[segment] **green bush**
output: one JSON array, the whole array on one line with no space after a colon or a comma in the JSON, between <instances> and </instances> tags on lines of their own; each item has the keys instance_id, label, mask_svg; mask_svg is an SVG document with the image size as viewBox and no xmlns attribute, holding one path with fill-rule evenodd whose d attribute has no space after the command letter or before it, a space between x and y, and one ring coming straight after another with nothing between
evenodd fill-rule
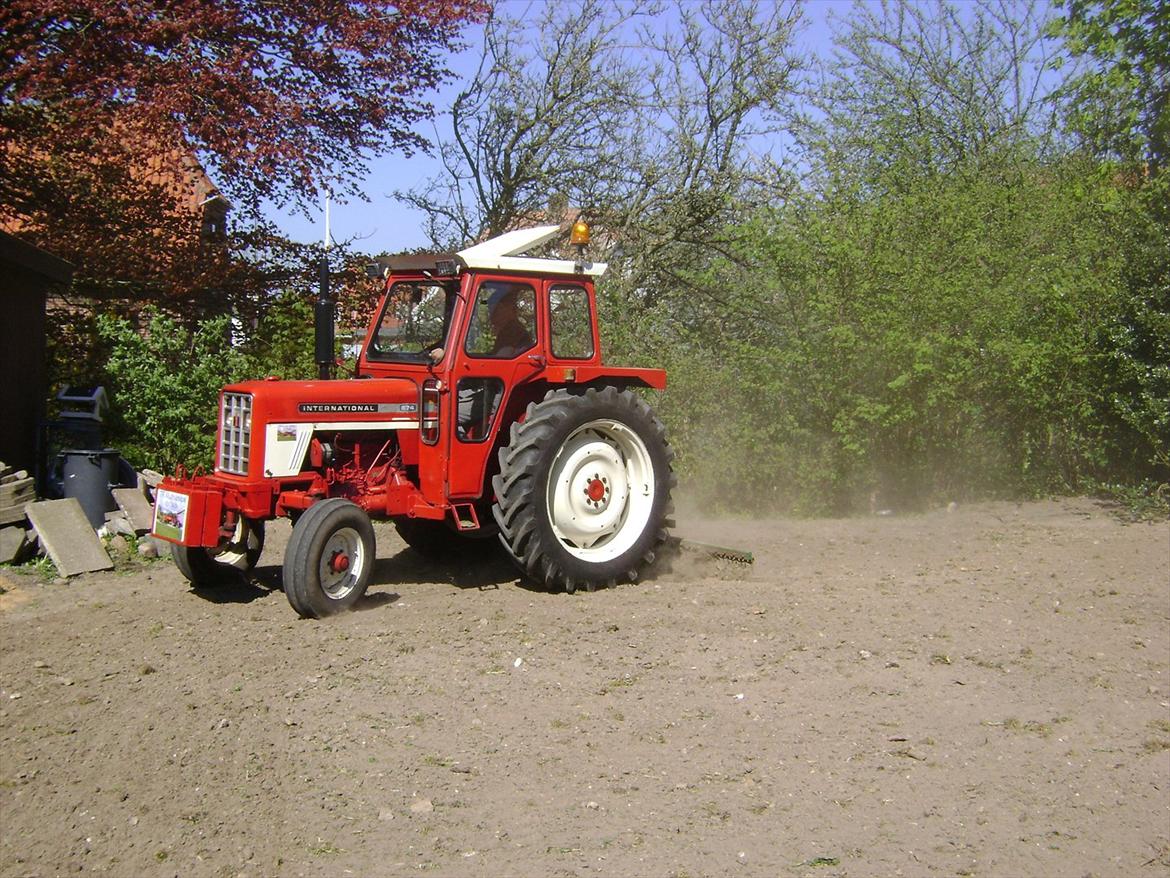
<instances>
[{"instance_id":1,"label":"green bush","mask_svg":"<svg viewBox=\"0 0 1170 878\"><path fill-rule=\"evenodd\" d=\"M1131 295L1132 256L1159 234L1139 194L1089 165L1070 160L1055 166L1007 162L967 175L927 176L886 195L839 192L760 212L740 230L739 250L719 263L691 272L672 306L677 320L637 343L657 351L672 375L660 405L677 446L681 480L707 502L734 508L764 507L814 514L854 512L876 507L907 509L955 500L1089 490L1105 480L1132 484L1160 474L1156 457L1166 434L1166 367L1151 362L1150 351L1168 345L1166 310Z\"/></svg>"},{"instance_id":2,"label":"green bush","mask_svg":"<svg viewBox=\"0 0 1170 878\"><path fill-rule=\"evenodd\" d=\"M112 417L106 442L134 464L170 473L176 465L210 468L213 462L219 391L228 383L274 375L288 379L315 378L311 305L289 294L272 300L254 325L242 325L226 316L206 318L189 327L170 316L149 309L136 320L103 313L95 318L99 350L109 351L104 365L91 380L106 384L112 398Z\"/></svg>"},{"instance_id":3,"label":"green bush","mask_svg":"<svg viewBox=\"0 0 1170 878\"><path fill-rule=\"evenodd\" d=\"M223 386L244 376L246 360L232 345L228 317L209 318L190 330L171 317L147 311L142 330L127 319L103 315L98 318L99 333L112 350L104 368L113 402L108 443L135 465L170 473L178 463L190 468L210 465L213 457L219 392Z\"/></svg>"}]
</instances>

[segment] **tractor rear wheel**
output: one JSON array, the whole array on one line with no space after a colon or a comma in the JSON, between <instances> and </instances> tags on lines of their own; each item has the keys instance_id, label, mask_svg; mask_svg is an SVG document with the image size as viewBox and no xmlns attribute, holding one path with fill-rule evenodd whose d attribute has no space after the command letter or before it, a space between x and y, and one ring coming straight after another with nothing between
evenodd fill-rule
<instances>
[{"instance_id":1,"label":"tractor rear wheel","mask_svg":"<svg viewBox=\"0 0 1170 878\"><path fill-rule=\"evenodd\" d=\"M320 618L351 608L364 594L368 586L375 559L375 539L372 525L367 514L352 502L341 498L331 498L314 503L300 518L294 527L286 552L283 567L283 587L289 602L299 615L308 618Z\"/></svg>"},{"instance_id":2,"label":"tractor rear wheel","mask_svg":"<svg viewBox=\"0 0 1170 878\"><path fill-rule=\"evenodd\" d=\"M179 570L188 581L197 586L215 586L238 579L240 575L248 572L256 565L263 550L265 532L264 521L241 518L238 521L231 540L213 549L172 544L171 548L172 558Z\"/></svg>"},{"instance_id":3,"label":"tractor rear wheel","mask_svg":"<svg viewBox=\"0 0 1170 878\"><path fill-rule=\"evenodd\" d=\"M565 390L550 391L541 402L529 405L524 421L512 425L509 445L499 452L500 472L492 481L496 500L493 512L500 529L500 541L526 576L552 590L571 591L637 579L666 539L675 477L671 467L673 456L662 424L645 401L633 393L610 387L573 394Z\"/></svg>"}]
</instances>

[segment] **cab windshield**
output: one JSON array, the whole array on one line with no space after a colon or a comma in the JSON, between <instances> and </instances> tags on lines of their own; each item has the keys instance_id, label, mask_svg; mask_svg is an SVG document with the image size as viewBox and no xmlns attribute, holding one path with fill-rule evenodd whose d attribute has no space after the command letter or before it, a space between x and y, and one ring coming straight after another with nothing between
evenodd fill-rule
<instances>
[{"instance_id":1,"label":"cab windshield","mask_svg":"<svg viewBox=\"0 0 1170 878\"><path fill-rule=\"evenodd\" d=\"M458 289L457 283L445 284L428 281L400 281L391 286L368 349L369 359L394 362L424 363L429 361L431 351L445 346Z\"/></svg>"}]
</instances>

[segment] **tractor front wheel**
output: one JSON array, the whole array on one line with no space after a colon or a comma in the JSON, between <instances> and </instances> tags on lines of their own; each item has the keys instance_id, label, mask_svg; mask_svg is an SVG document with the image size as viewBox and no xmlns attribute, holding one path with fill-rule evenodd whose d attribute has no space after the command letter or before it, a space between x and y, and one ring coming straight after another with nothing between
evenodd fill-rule
<instances>
[{"instance_id":1,"label":"tractor front wheel","mask_svg":"<svg viewBox=\"0 0 1170 878\"><path fill-rule=\"evenodd\" d=\"M671 465L673 457L662 424L641 397L611 387L572 394L564 390L550 391L542 401L529 406L524 421L513 425L509 445L500 451L500 473L492 480L496 501L493 511L500 530L500 540L527 577L550 588L574 592L579 586L589 590L618 581L635 581L667 537L674 477Z\"/></svg>"},{"instance_id":2,"label":"tractor front wheel","mask_svg":"<svg viewBox=\"0 0 1170 878\"><path fill-rule=\"evenodd\" d=\"M185 578L194 585L208 587L222 584L238 579L239 575L248 572L256 565L263 550L265 531L263 520L253 520L240 517L230 540L213 549L171 544L172 559Z\"/></svg>"},{"instance_id":3,"label":"tractor front wheel","mask_svg":"<svg viewBox=\"0 0 1170 878\"><path fill-rule=\"evenodd\" d=\"M362 598L368 586L375 558L375 537L369 517L363 510L348 500L334 498L316 502L301 516L294 527L286 552L283 567L283 587L289 602L299 615L308 618L321 618L350 608Z\"/></svg>"}]
</instances>

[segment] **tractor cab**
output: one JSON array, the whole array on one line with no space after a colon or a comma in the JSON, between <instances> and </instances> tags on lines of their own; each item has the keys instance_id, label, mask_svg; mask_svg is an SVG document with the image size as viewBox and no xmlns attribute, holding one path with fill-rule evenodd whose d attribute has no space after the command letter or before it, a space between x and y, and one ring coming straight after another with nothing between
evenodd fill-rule
<instances>
[{"instance_id":1,"label":"tractor cab","mask_svg":"<svg viewBox=\"0 0 1170 878\"><path fill-rule=\"evenodd\" d=\"M456 253L390 257L382 300L369 325L357 369L359 377L406 378L417 382L420 392L420 477L423 494L434 503L471 504L475 522L486 510L501 424L511 424L552 386L585 385L602 367L597 331L594 279L605 272L606 264L515 256L544 244L561 232L557 225L513 232ZM632 383L656 383L652 374Z\"/></svg>"}]
</instances>

